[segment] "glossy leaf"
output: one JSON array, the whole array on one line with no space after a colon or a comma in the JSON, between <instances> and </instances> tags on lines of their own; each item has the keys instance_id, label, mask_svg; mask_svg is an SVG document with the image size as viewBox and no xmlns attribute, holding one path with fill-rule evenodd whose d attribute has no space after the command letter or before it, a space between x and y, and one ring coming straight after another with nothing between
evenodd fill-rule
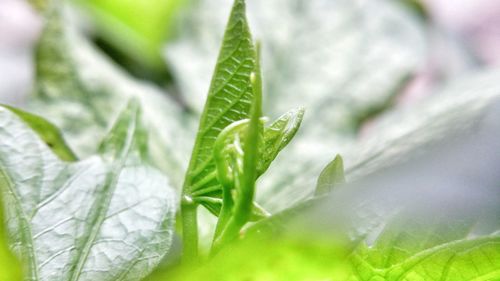
<instances>
[{"instance_id":1,"label":"glossy leaf","mask_svg":"<svg viewBox=\"0 0 500 281\"><path fill-rule=\"evenodd\" d=\"M172 240L175 205L175 196L166 178L156 170L138 162L129 160L134 153L135 143L142 141L135 138L137 126L133 118L127 125L127 134L125 140L114 144L109 143L117 140L109 137L102 147L114 147L120 151L113 160L95 156L79 162L67 163L60 160L21 119L6 109L0 107L0 118L2 124L0 148L1 170L3 177L1 186L6 204L9 230L12 235L14 252L20 256L25 266L25 280L138 280L148 273L169 249Z\"/></svg>"}]
</instances>

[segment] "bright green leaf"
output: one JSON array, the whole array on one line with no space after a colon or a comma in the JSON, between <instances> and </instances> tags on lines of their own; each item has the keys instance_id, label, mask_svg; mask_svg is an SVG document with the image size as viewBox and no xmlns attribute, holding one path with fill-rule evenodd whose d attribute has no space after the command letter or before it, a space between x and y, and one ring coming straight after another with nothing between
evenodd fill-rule
<instances>
[{"instance_id":1,"label":"bright green leaf","mask_svg":"<svg viewBox=\"0 0 500 281\"><path fill-rule=\"evenodd\" d=\"M315 280L341 280L348 272L348 268L341 259L343 251L341 247L329 241L294 239L268 239L250 239L222 251L216 256L205 264L197 268L188 267L172 272L159 272L147 279L147 281L176 280L185 281L204 280L237 281L254 280L279 281L286 280L292 281Z\"/></svg>"},{"instance_id":2,"label":"bright green leaf","mask_svg":"<svg viewBox=\"0 0 500 281\"><path fill-rule=\"evenodd\" d=\"M0 195L0 281L22 281L21 266L17 259L12 253L9 246L8 241L8 236L5 227L4 208L3 203ZM5 180L4 176L0 173L0 186L2 186L6 183L2 182Z\"/></svg>"},{"instance_id":3,"label":"bright green leaf","mask_svg":"<svg viewBox=\"0 0 500 281\"><path fill-rule=\"evenodd\" d=\"M137 125L132 120L128 126L127 136L120 148L117 158L110 162L95 156L79 162L67 163L60 160L31 129L9 110L0 107L0 118L3 122L0 146L0 171L3 180L0 187L7 207L7 214L14 252L20 256L25 266L25 280L138 280L148 273L169 249L172 240L175 205L175 196L166 178L156 170L140 163L127 161L134 153L135 143L141 141L134 138ZM105 143L103 147L111 147Z\"/></svg>"},{"instance_id":4,"label":"bright green leaf","mask_svg":"<svg viewBox=\"0 0 500 281\"><path fill-rule=\"evenodd\" d=\"M269 177L263 178L257 201L272 212L281 210L303 200L313 193L317 178L322 169L339 153L345 156L344 150L356 139L361 117L376 109L387 108L406 81L419 70L425 60L425 30L420 20L397 1L386 0L368 1L362 4L352 0L301 0L297 1L281 0L254 0L248 2L248 14L257 38L263 42L263 68L264 88L269 94L264 97L264 112L272 117L298 105L304 106L308 111L301 132L296 136L293 148L279 157L269 171ZM206 85L210 80L211 62L217 51L225 14L230 6L230 0L203 0L197 2L181 26L180 37L166 48L167 58L182 92L193 106L201 111Z\"/></svg>"},{"instance_id":5,"label":"bright green leaf","mask_svg":"<svg viewBox=\"0 0 500 281\"><path fill-rule=\"evenodd\" d=\"M293 138L299 129L304 113L302 107L285 114L268 126L264 127L263 140L263 144L259 149L260 153L257 165L257 176L260 177L268 168L279 153ZM234 136L239 135L240 139L244 139L245 131L248 126L248 120L241 120L230 125L220 133L218 139L227 142L230 138L223 137L222 134ZM206 193L199 191L196 196L208 196L220 199L222 188L218 182L218 186L206 188L210 191ZM253 219L257 220L269 215L260 205L254 202L254 212ZM216 215L220 212L221 202L203 202L204 206ZM217 150L222 150L223 147L217 148L217 141L215 147L215 155L217 155ZM220 146L226 145L221 142ZM212 175L215 176L215 170Z\"/></svg>"},{"instance_id":6,"label":"bright green leaf","mask_svg":"<svg viewBox=\"0 0 500 281\"><path fill-rule=\"evenodd\" d=\"M203 114L201 115L200 124L185 181L184 191L189 196L198 189L199 183L207 181L211 177L210 173L215 171L215 163L213 159L213 148L217 137L221 131L233 122L248 118L253 99L253 95L250 82L250 75L255 68L255 61L254 48L245 13L245 4L243 0L237 0L234 4L229 20L207 99ZM211 183L217 185L217 181L214 177Z\"/></svg>"},{"instance_id":7,"label":"bright green leaf","mask_svg":"<svg viewBox=\"0 0 500 281\"><path fill-rule=\"evenodd\" d=\"M101 36L115 47L128 55L143 65L154 68L160 67L163 63L161 57L161 49L166 40L171 34L174 21L177 12L183 5L186 0L152 0L144 1L122 0L76 0L76 2L88 10L97 26L97 30Z\"/></svg>"},{"instance_id":8,"label":"bright green leaf","mask_svg":"<svg viewBox=\"0 0 500 281\"><path fill-rule=\"evenodd\" d=\"M370 249L366 248L360 253L357 253L352 256L352 275L346 280L353 281L384 280L391 281L395 280L408 281L439 281L492 280L490 281L499 280L500 276L500 237L497 235L488 236L471 239L466 239L447 242L428 249L410 254L407 258L398 263L390 264L385 267L378 267L370 263L368 259L372 253ZM418 244L420 240L415 240L412 242Z\"/></svg>"}]
</instances>

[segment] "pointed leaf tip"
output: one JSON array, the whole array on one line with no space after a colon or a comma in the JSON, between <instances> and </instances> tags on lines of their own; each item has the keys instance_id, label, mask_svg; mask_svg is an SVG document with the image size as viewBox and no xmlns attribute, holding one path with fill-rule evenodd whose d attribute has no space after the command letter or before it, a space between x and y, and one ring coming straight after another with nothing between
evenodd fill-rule
<instances>
[{"instance_id":1,"label":"pointed leaf tip","mask_svg":"<svg viewBox=\"0 0 500 281\"><path fill-rule=\"evenodd\" d=\"M146 160L148 153L148 139L146 130L142 125L141 117L142 113L140 102L136 99L131 99L127 105L122 111L107 135L103 140L99 148L99 154L110 157L112 160L120 158L125 150L129 149L133 157L137 156L139 159Z\"/></svg>"},{"instance_id":2,"label":"pointed leaf tip","mask_svg":"<svg viewBox=\"0 0 500 281\"><path fill-rule=\"evenodd\" d=\"M327 194L335 187L341 184L345 183L344 166L342 157L338 154L333 161L329 163L326 167L321 173L319 177L315 193L317 195L323 195Z\"/></svg>"}]
</instances>

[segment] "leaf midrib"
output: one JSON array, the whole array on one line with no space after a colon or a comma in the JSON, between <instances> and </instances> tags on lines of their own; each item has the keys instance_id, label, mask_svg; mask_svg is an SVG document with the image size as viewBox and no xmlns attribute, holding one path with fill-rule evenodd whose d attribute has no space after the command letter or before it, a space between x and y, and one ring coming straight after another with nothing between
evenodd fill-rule
<instances>
[{"instance_id":1,"label":"leaf midrib","mask_svg":"<svg viewBox=\"0 0 500 281\"><path fill-rule=\"evenodd\" d=\"M70 281L77 281L80 277L93 245L105 220L108 209L115 190L122 170L126 163L127 157L132 147L133 137L136 127L136 119L134 119L127 131L127 138L118 162L112 166L111 171L107 173L106 180L103 189L103 194L95 200L93 206L95 206L96 211L92 218L92 212L89 214L90 218L91 223L89 223L92 227L88 228L88 233L83 237L86 237L84 241L79 246L83 246L76 257L76 266L72 267L70 273Z\"/></svg>"},{"instance_id":2,"label":"leaf midrib","mask_svg":"<svg viewBox=\"0 0 500 281\"><path fill-rule=\"evenodd\" d=\"M29 261L29 271L31 276L31 280L35 281L39 280L38 264L38 260L35 253L34 247L33 234L30 222L27 215L24 212L22 206L21 201L14 189L14 183L8 175L3 168L0 168L0 183L4 180L6 187L7 185L8 193L11 195L15 202L14 204L17 216L21 225L21 248L24 252L27 250L26 254L28 255ZM4 163L0 163L1 167L6 167Z\"/></svg>"}]
</instances>

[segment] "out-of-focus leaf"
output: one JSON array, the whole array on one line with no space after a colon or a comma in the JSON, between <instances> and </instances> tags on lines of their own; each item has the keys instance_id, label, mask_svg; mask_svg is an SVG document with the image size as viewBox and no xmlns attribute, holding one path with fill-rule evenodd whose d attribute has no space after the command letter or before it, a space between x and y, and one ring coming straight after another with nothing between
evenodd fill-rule
<instances>
[{"instance_id":1,"label":"out-of-focus leaf","mask_svg":"<svg viewBox=\"0 0 500 281\"><path fill-rule=\"evenodd\" d=\"M121 114L99 147L99 153L103 156L112 159L116 159L120 157L120 153L122 153L123 149L128 143L132 132L134 140L132 144L134 147L130 150L137 155L128 155L129 158L135 157L140 160L147 160L149 155L148 154L147 133L141 123L141 116L140 105L137 100L132 100Z\"/></svg>"},{"instance_id":2,"label":"out-of-focus leaf","mask_svg":"<svg viewBox=\"0 0 500 281\"><path fill-rule=\"evenodd\" d=\"M482 118L491 104L500 99L500 87L497 82L500 77L500 70L491 70L482 73L478 73L461 78L456 79L427 99L409 108L404 108L388 113L371 127L367 137L363 140L352 145L351 149L346 150L346 174L349 179L356 179L379 171L389 166L408 161L411 155L418 155L418 151L423 151L431 144L464 130L474 128Z\"/></svg>"},{"instance_id":3,"label":"out-of-focus leaf","mask_svg":"<svg viewBox=\"0 0 500 281\"><path fill-rule=\"evenodd\" d=\"M1 195L0 198L0 281L22 281L22 276L21 265L17 259L12 253L10 249L8 241L8 236L5 227L4 208L2 199L3 195ZM4 181L6 180L3 174L0 174L0 186L5 185Z\"/></svg>"},{"instance_id":4,"label":"out-of-focus leaf","mask_svg":"<svg viewBox=\"0 0 500 281\"><path fill-rule=\"evenodd\" d=\"M114 138L107 138L102 147L113 147L119 150L114 159L95 156L83 161L71 163L62 162L31 129L7 109L0 108L0 119L2 123L0 151L2 181L1 186L7 208L7 219L14 252L20 256L25 266L25 280L138 280L148 273L169 249L172 239L175 208L175 195L166 178L158 171L136 161L128 161L137 147L133 144L141 141L136 138L137 123L132 118L127 125L126 141L111 145L105 142L114 142Z\"/></svg>"},{"instance_id":5,"label":"out-of-focus leaf","mask_svg":"<svg viewBox=\"0 0 500 281\"><path fill-rule=\"evenodd\" d=\"M117 116L118 112L130 98L136 98L140 103L144 113L142 119L144 125L150 133L149 142L151 161L169 175L175 187L180 188L183 171L188 161L190 144L193 138L194 126L194 118L184 112L181 106L163 92L151 85L135 80L120 70L94 48L68 24L62 22L62 17L56 10L47 16L47 23L36 50L36 92L30 103L30 108L52 121L61 129L65 137L79 156L83 157L94 154L98 145L97 139L102 139L112 120Z\"/></svg>"},{"instance_id":6,"label":"out-of-focus leaf","mask_svg":"<svg viewBox=\"0 0 500 281\"><path fill-rule=\"evenodd\" d=\"M48 121L41 117L19 109L10 106L2 105L4 107L8 109L14 113L26 123L32 130L36 132L39 136L51 149L59 158L65 161L76 161L77 158L62 136L60 130Z\"/></svg>"},{"instance_id":7,"label":"out-of-focus leaf","mask_svg":"<svg viewBox=\"0 0 500 281\"><path fill-rule=\"evenodd\" d=\"M261 184L263 189L258 195L260 202L272 211L280 210L301 200L312 193L315 182L322 168L352 139L362 117L378 108L385 107L408 77L415 73L424 60L425 38L420 21L402 6L394 1L306 0L288 0L270 1L259 0L248 3L249 16L257 36L263 43L264 90L269 93L265 99L265 111L274 116L287 109L299 105L305 106L309 113L304 120L304 129L297 135L293 148L278 158ZM167 47L166 54L180 88L196 109L201 109L201 102L209 76L212 59L217 50L223 24L223 15L229 7L230 0L203 0L198 2L185 21L180 38Z\"/></svg>"},{"instance_id":8,"label":"out-of-focus leaf","mask_svg":"<svg viewBox=\"0 0 500 281\"><path fill-rule=\"evenodd\" d=\"M407 281L420 280L431 281L444 280L448 281L477 280L498 280L500 277L500 236L496 235L488 236L471 239L466 239L447 242L428 249L410 254L409 257L398 263L388 264L384 267L378 267L370 263L370 255L374 254L368 247L352 256L352 275L346 280L353 281L378 280L400 280ZM412 242L418 244L419 239Z\"/></svg>"},{"instance_id":9,"label":"out-of-focus leaf","mask_svg":"<svg viewBox=\"0 0 500 281\"><path fill-rule=\"evenodd\" d=\"M327 194L336 186L340 184L345 183L344 169L343 160L341 156L337 155L333 161L329 163L326 167L321 173L318 179L318 182L316 187L315 196Z\"/></svg>"},{"instance_id":10,"label":"out-of-focus leaf","mask_svg":"<svg viewBox=\"0 0 500 281\"><path fill-rule=\"evenodd\" d=\"M170 36L176 13L186 0L152 0L144 1L122 0L74 0L87 9L97 25L97 32L101 33L101 36L115 47L133 58L140 63L149 67L158 68L163 64L161 54L161 49L166 40Z\"/></svg>"},{"instance_id":11,"label":"out-of-focus leaf","mask_svg":"<svg viewBox=\"0 0 500 281\"><path fill-rule=\"evenodd\" d=\"M282 239L264 238L260 237L259 239L248 239L236 245L231 245L205 264L196 268L186 267L173 271L157 271L145 280L148 281L177 280L229 280L233 281L258 280L278 281L285 280L297 281L308 280L343 280L349 272L349 268L342 259L345 250L332 240L290 238Z\"/></svg>"}]
</instances>

